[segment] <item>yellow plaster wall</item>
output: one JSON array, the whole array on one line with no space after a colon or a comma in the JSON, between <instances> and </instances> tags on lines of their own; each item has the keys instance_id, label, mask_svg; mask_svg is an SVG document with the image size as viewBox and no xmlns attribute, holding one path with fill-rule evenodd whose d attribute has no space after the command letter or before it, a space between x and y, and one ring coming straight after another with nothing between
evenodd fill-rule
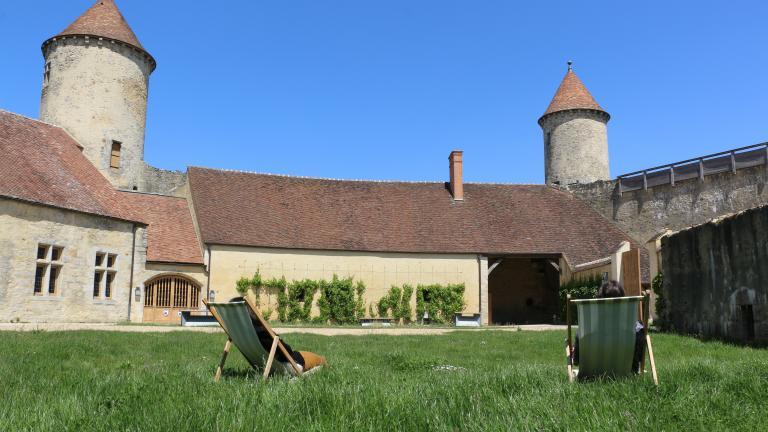
<instances>
[{"instance_id":1,"label":"yellow plaster wall","mask_svg":"<svg viewBox=\"0 0 768 432\"><path fill-rule=\"evenodd\" d=\"M241 276L252 276L258 269L264 279L285 276L287 280L314 279L331 279L335 273L340 277L352 277L365 283L365 307L383 297L392 285L409 284L413 285L437 283L441 284L464 283L466 288L465 295L466 307L464 312L479 313L479 270L478 257L473 254L420 254L301 250L211 245L210 287L216 292L216 301L223 301L238 295L235 289L235 283ZM271 307L276 310L276 296L264 294L261 299L262 310ZM415 294L411 306L415 309Z\"/></svg>"}]
</instances>

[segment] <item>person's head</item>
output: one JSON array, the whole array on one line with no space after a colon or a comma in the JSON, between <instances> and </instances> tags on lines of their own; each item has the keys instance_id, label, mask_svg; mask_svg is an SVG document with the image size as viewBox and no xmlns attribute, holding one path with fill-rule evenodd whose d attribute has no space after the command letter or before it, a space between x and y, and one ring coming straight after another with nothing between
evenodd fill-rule
<instances>
[{"instance_id":1,"label":"person's head","mask_svg":"<svg viewBox=\"0 0 768 432\"><path fill-rule=\"evenodd\" d=\"M623 287L618 281L612 280L603 283L599 289L597 294L597 298L607 298L624 297L625 293Z\"/></svg>"}]
</instances>

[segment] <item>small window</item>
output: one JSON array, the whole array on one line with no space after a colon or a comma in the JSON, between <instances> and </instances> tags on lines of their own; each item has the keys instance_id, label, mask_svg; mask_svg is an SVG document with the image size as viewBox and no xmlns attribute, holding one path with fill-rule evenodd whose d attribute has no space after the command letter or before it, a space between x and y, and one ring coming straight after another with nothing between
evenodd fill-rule
<instances>
[{"instance_id":1,"label":"small window","mask_svg":"<svg viewBox=\"0 0 768 432\"><path fill-rule=\"evenodd\" d=\"M62 255L63 249L62 247L53 247L52 250L51 261L60 261Z\"/></svg>"},{"instance_id":2,"label":"small window","mask_svg":"<svg viewBox=\"0 0 768 432\"><path fill-rule=\"evenodd\" d=\"M102 281L104 272L100 271L96 271L94 275L93 292L93 296L94 298L98 298L100 297L100 293L101 281Z\"/></svg>"},{"instance_id":3,"label":"small window","mask_svg":"<svg viewBox=\"0 0 768 432\"><path fill-rule=\"evenodd\" d=\"M59 281L63 265L62 262L64 248L60 246L55 246L39 244L37 248L36 257L37 262L36 265L33 289L33 294L37 296L49 295L50 296L59 295Z\"/></svg>"},{"instance_id":4,"label":"small window","mask_svg":"<svg viewBox=\"0 0 768 432\"><path fill-rule=\"evenodd\" d=\"M116 263L118 255L106 252L97 252L95 260L94 280L93 285L93 299L110 299L113 297L114 283L116 276Z\"/></svg>"},{"instance_id":5,"label":"small window","mask_svg":"<svg viewBox=\"0 0 768 432\"><path fill-rule=\"evenodd\" d=\"M110 167L113 168L120 168L121 144L121 142L116 141L112 140L111 148Z\"/></svg>"},{"instance_id":6,"label":"small window","mask_svg":"<svg viewBox=\"0 0 768 432\"><path fill-rule=\"evenodd\" d=\"M112 287L114 280L115 276L115 272L110 272L107 274L104 294L104 298L111 298L112 296Z\"/></svg>"},{"instance_id":7,"label":"small window","mask_svg":"<svg viewBox=\"0 0 768 432\"><path fill-rule=\"evenodd\" d=\"M57 266L51 266L50 269L48 288L48 295L55 295L57 292L58 281L58 277L61 269Z\"/></svg>"},{"instance_id":8,"label":"small window","mask_svg":"<svg viewBox=\"0 0 768 432\"><path fill-rule=\"evenodd\" d=\"M34 295L42 295L42 289L46 266L42 264L38 264L36 268L34 283Z\"/></svg>"},{"instance_id":9,"label":"small window","mask_svg":"<svg viewBox=\"0 0 768 432\"><path fill-rule=\"evenodd\" d=\"M44 68L44 77L43 84L44 86L48 84L50 80L51 69L51 65L50 62L46 62Z\"/></svg>"}]
</instances>

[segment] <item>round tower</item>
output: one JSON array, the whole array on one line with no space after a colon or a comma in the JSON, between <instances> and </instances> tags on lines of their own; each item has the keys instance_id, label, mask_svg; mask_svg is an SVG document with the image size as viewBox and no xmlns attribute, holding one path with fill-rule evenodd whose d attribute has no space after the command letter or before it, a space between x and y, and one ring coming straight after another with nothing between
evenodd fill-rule
<instances>
[{"instance_id":1,"label":"round tower","mask_svg":"<svg viewBox=\"0 0 768 432\"><path fill-rule=\"evenodd\" d=\"M545 154L545 180L547 185L560 185L564 186L575 183L588 183L593 181L610 179L608 154L607 123L611 116L600 107L581 81L572 70L572 63L568 61L568 70L549 106L538 122L543 131Z\"/></svg>"},{"instance_id":2,"label":"round tower","mask_svg":"<svg viewBox=\"0 0 768 432\"><path fill-rule=\"evenodd\" d=\"M89 9L62 32L44 42L42 48L45 61L40 113L42 121L63 127L82 145L84 154L117 188L138 189L144 170L143 158L149 76L156 67L156 61L143 47L112 0L99 0Z\"/></svg>"}]
</instances>

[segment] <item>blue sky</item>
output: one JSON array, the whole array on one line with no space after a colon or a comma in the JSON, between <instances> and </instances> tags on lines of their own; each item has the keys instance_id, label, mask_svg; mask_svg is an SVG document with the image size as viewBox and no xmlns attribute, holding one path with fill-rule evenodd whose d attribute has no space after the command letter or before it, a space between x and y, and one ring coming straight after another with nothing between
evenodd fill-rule
<instances>
[{"instance_id":1,"label":"blue sky","mask_svg":"<svg viewBox=\"0 0 768 432\"><path fill-rule=\"evenodd\" d=\"M155 166L177 170L192 165L318 177L446 181L448 153L453 149L464 149L465 181L520 183L543 183L543 143L537 120L547 106L565 72L567 59L598 101L610 113L609 142L612 175L768 140L768 33L765 28L768 2L722 1L576 2L357 0L228 1L224 2L117 0L118 5L147 50L158 60L158 68L151 77L145 159ZM43 63L39 44L62 29L93 4L92 0L3 1L0 5L0 37L4 44L0 60L0 108L37 118Z\"/></svg>"}]
</instances>

